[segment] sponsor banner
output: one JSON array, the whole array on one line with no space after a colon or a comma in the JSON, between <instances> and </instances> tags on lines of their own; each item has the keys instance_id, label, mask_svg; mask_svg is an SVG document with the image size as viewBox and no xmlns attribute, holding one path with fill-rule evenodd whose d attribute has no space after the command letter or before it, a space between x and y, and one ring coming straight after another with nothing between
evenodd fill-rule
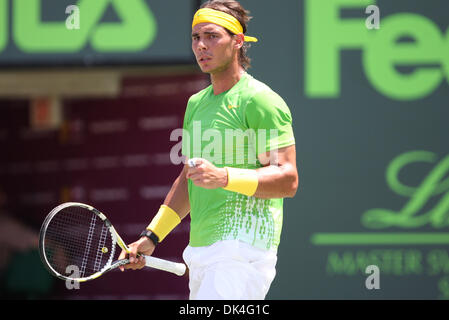
<instances>
[{"instance_id":1,"label":"sponsor banner","mask_svg":"<svg viewBox=\"0 0 449 320\"><path fill-rule=\"evenodd\" d=\"M178 1L174 7L160 1L140 0L129 0L125 2L118 0L81 1L77 0L13 0L0 0L0 67L23 66L38 66L75 65L86 66L112 64L192 63L193 59L190 47L190 28L196 0Z\"/></svg>"}]
</instances>

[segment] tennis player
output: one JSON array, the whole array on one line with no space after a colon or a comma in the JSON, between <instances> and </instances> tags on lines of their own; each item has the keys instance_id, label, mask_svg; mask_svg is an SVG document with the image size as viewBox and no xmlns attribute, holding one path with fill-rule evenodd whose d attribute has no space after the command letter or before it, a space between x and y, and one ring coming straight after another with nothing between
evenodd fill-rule
<instances>
[{"instance_id":1,"label":"tennis player","mask_svg":"<svg viewBox=\"0 0 449 320\"><path fill-rule=\"evenodd\" d=\"M132 262L121 269L139 269L144 267L143 259L136 257L137 253L150 255L158 244L190 213L191 219L189 244L184 251L183 257L189 269L190 299L208 300L233 299L264 299L276 274L277 250L280 240L283 215L283 198L294 197L298 187L295 144L290 111L283 99L266 85L255 79L246 71L250 66L250 60L247 55L248 42L258 42L256 38L245 35L250 14L235 0L216 0L204 3L194 16L192 27L192 48L199 66L203 72L210 74L212 85L192 96L188 101L183 127L182 153L187 159L194 160L193 168L186 164L167 195L163 204L139 240L131 244L129 257ZM127 253L121 252L121 258L126 257Z\"/></svg>"}]
</instances>

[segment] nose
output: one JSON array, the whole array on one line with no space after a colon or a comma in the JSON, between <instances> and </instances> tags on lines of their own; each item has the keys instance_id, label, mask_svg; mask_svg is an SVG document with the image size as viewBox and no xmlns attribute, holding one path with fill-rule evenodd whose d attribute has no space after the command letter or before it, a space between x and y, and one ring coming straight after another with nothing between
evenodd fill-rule
<instances>
[{"instance_id":1,"label":"nose","mask_svg":"<svg viewBox=\"0 0 449 320\"><path fill-rule=\"evenodd\" d=\"M207 49L207 47L204 42L203 40L199 39L197 42L196 47L198 52L199 52L203 51Z\"/></svg>"}]
</instances>

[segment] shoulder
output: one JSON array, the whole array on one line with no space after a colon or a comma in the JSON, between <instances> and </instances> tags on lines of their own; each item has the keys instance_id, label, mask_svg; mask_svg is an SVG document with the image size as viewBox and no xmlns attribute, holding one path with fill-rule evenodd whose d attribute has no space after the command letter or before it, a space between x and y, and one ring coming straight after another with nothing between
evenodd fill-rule
<instances>
[{"instance_id":1,"label":"shoulder","mask_svg":"<svg viewBox=\"0 0 449 320\"><path fill-rule=\"evenodd\" d=\"M266 84L261 81L256 79L252 76L249 74L247 74L247 78L246 85L244 89L248 96L247 98L251 98L256 95L266 93L274 93L274 91Z\"/></svg>"},{"instance_id":2,"label":"shoulder","mask_svg":"<svg viewBox=\"0 0 449 320\"><path fill-rule=\"evenodd\" d=\"M279 112L290 113L289 107L287 105L284 99L276 92L270 87L266 84L250 76L248 83L248 92L250 92L247 102L247 112Z\"/></svg>"},{"instance_id":3,"label":"shoulder","mask_svg":"<svg viewBox=\"0 0 449 320\"><path fill-rule=\"evenodd\" d=\"M196 111L201 104L202 101L207 97L209 92L211 89L211 85L195 94L192 95L188 100L185 112L185 120L187 120L191 118L191 117Z\"/></svg>"},{"instance_id":4,"label":"shoulder","mask_svg":"<svg viewBox=\"0 0 449 320\"><path fill-rule=\"evenodd\" d=\"M212 87L210 84L209 86L202 90L194 94L189 98L188 103L189 104L195 104L199 102L207 96L210 91Z\"/></svg>"}]
</instances>

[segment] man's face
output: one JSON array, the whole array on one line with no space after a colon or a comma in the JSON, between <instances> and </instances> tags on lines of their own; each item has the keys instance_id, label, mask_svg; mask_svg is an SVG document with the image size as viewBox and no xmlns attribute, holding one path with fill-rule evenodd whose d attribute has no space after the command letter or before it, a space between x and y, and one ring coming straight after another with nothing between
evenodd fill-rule
<instances>
[{"instance_id":1,"label":"man's face","mask_svg":"<svg viewBox=\"0 0 449 320\"><path fill-rule=\"evenodd\" d=\"M192 31L192 49L195 55L198 64L203 72L212 74L226 70L231 63L238 57L235 38L227 32L225 28L211 23L200 23L195 26Z\"/></svg>"}]
</instances>

